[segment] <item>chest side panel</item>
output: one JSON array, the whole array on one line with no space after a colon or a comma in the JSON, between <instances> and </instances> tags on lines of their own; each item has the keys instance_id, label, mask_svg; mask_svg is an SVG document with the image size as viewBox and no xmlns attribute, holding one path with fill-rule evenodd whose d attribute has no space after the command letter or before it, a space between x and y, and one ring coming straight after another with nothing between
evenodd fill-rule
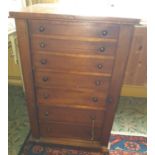
<instances>
[{"instance_id":1,"label":"chest side panel","mask_svg":"<svg viewBox=\"0 0 155 155\"><path fill-rule=\"evenodd\" d=\"M36 138L40 137L39 136L39 131L38 120L36 104L35 95L34 82L32 70L31 53L30 42L27 20L23 19L16 19L16 23L17 35L18 43L19 47L20 57L22 67L22 71L24 82L25 92L27 104L29 115L30 124L32 131L33 136Z\"/></svg>"},{"instance_id":2,"label":"chest side panel","mask_svg":"<svg viewBox=\"0 0 155 155\"><path fill-rule=\"evenodd\" d=\"M103 138L104 136L103 144L106 145L108 144L110 133L114 119L114 116L117 108L117 104L119 100L120 91L122 82L124 77L125 71L127 65L128 57L129 54L132 37L133 31L133 26L131 25L121 25L120 30L120 34L119 34L117 50L116 55L114 67L111 80L109 91L109 93L106 104L105 116L105 120L103 130Z\"/></svg>"}]
</instances>

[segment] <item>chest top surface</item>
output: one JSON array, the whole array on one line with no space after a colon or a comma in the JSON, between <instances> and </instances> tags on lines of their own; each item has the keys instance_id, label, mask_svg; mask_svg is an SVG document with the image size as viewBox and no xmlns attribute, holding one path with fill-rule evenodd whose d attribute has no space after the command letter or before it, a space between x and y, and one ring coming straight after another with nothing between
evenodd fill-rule
<instances>
[{"instance_id":1,"label":"chest top surface","mask_svg":"<svg viewBox=\"0 0 155 155\"><path fill-rule=\"evenodd\" d=\"M38 4L32 5L28 7L24 8L18 10L10 11L10 17L17 18L23 18L28 19L26 18L37 19L44 19L51 20L49 19L70 20L82 20L95 21L99 21L103 20L107 22L113 23L124 24L138 24L140 20L141 19L137 16L138 18L131 14L131 11L125 11L125 9L122 10L122 12L118 6L118 8L108 7L105 5L101 5L97 4L95 5L91 4L87 4L83 3L82 5L79 3L71 3L67 4L66 2L65 6L63 3L53 3L55 4L47 3L45 4L41 3L43 4Z\"/></svg>"}]
</instances>

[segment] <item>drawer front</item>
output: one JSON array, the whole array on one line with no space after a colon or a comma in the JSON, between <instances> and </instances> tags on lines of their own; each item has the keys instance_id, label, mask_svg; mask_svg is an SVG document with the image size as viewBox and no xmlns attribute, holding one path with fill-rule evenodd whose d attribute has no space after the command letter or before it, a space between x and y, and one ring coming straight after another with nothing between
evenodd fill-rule
<instances>
[{"instance_id":1,"label":"drawer front","mask_svg":"<svg viewBox=\"0 0 155 155\"><path fill-rule=\"evenodd\" d=\"M34 52L41 51L43 51L43 54L46 50L47 51L51 53L56 53L79 54L88 55L105 56L113 56L115 55L116 43L110 42L96 42L72 40L53 39L42 38L38 37L32 37L32 47Z\"/></svg>"},{"instance_id":2,"label":"drawer front","mask_svg":"<svg viewBox=\"0 0 155 155\"><path fill-rule=\"evenodd\" d=\"M41 68L50 69L58 71L64 70L63 71L85 72L88 72L93 73L91 72L98 73L104 73L111 74L112 72L113 64L114 60L89 58L73 56L56 55L46 54L35 54L34 57L34 66L37 68Z\"/></svg>"},{"instance_id":3,"label":"drawer front","mask_svg":"<svg viewBox=\"0 0 155 155\"><path fill-rule=\"evenodd\" d=\"M86 105L90 107L103 107L106 99L107 93L106 91L105 93L100 91L101 92L96 91L88 92L83 91L65 90L54 88L46 89L42 89L38 88L37 91L37 100L39 104L59 104L59 105L63 104L76 105Z\"/></svg>"},{"instance_id":4,"label":"drawer front","mask_svg":"<svg viewBox=\"0 0 155 155\"><path fill-rule=\"evenodd\" d=\"M90 110L79 108L62 107L58 107L43 105L39 105L39 117L41 121L46 122L56 121L57 122L67 122L79 124L85 124L91 126L92 120L95 120L95 124L99 126L103 123L103 110Z\"/></svg>"},{"instance_id":5,"label":"drawer front","mask_svg":"<svg viewBox=\"0 0 155 155\"><path fill-rule=\"evenodd\" d=\"M49 124L44 123L44 125L42 122L40 129L40 133L42 137L46 137L61 138L73 138L87 140L100 140L102 131L101 132L101 128L95 126L94 128L90 126L87 126L74 124L58 123L54 122L52 123L47 123Z\"/></svg>"},{"instance_id":6,"label":"drawer front","mask_svg":"<svg viewBox=\"0 0 155 155\"><path fill-rule=\"evenodd\" d=\"M102 38L117 38L119 30L119 26L115 24L107 24L100 22L92 23L94 22L76 22L70 21L66 22L58 21L37 20L30 20L29 23L30 30L30 34L34 34L49 35L63 36L78 37L83 37Z\"/></svg>"},{"instance_id":7,"label":"drawer front","mask_svg":"<svg viewBox=\"0 0 155 155\"><path fill-rule=\"evenodd\" d=\"M83 75L67 73L52 72L48 72L44 71L40 72L39 71L35 73L35 80L36 86L48 88L51 87L65 88L72 89L81 90L90 91L94 90L95 91L97 90L104 91L108 90L110 81L110 78L102 76L87 75Z\"/></svg>"}]
</instances>

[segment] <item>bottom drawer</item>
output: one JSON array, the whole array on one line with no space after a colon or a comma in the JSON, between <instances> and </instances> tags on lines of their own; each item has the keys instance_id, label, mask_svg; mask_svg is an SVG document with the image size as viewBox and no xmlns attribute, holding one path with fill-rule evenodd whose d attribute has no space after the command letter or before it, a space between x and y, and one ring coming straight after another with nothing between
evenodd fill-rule
<instances>
[{"instance_id":1,"label":"bottom drawer","mask_svg":"<svg viewBox=\"0 0 155 155\"><path fill-rule=\"evenodd\" d=\"M96 141L100 140L101 136L101 126L100 128L95 126L95 122L92 122L92 126L80 125L76 124L62 123L53 122L51 123L42 123L40 129L40 133L42 137L46 137L61 138L71 138L87 140L96 140Z\"/></svg>"},{"instance_id":2,"label":"bottom drawer","mask_svg":"<svg viewBox=\"0 0 155 155\"><path fill-rule=\"evenodd\" d=\"M103 123L104 119L104 113L102 109L100 110L90 110L78 108L61 107L57 107L44 105L40 105L39 108L39 119L44 122L67 122L71 124L74 124L76 122L78 124L86 124L90 126L93 119L95 119L95 124L99 126Z\"/></svg>"}]
</instances>

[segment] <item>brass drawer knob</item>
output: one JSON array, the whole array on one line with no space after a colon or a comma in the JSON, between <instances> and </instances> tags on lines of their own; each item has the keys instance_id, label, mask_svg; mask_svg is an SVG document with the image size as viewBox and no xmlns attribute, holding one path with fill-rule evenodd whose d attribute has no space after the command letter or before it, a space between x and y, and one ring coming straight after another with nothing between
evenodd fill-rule
<instances>
[{"instance_id":1,"label":"brass drawer knob","mask_svg":"<svg viewBox=\"0 0 155 155\"><path fill-rule=\"evenodd\" d=\"M43 97L44 99L48 99L49 98L49 94L44 94Z\"/></svg>"},{"instance_id":2,"label":"brass drawer knob","mask_svg":"<svg viewBox=\"0 0 155 155\"><path fill-rule=\"evenodd\" d=\"M102 69L103 67L103 65L102 64L98 64L97 67L98 69Z\"/></svg>"},{"instance_id":3,"label":"brass drawer knob","mask_svg":"<svg viewBox=\"0 0 155 155\"><path fill-rule=\"evenodd\" d=\"M41 58L40 63L44 65L45 64L47 64L47 60L46 59L42 59Z\"/></svg>"},{"instance_id":4,"label":"brass drawer knob","mask_svg":"<svg viewBox=\"0 0 155 155\"><path fill-rule=\"evenodd\" d=\"M40 46L41 48L45 48L45 42L40 42Z\"/></svg>"},{"instance_id":5,"label":"brass drawer knob","mask_svg":"<svg viewBox=\"0 0 155 155\"><path fill-rule=\"evenodd\" d=\"M40 32L44 32L45 31L45 27L41 26L40 25L39 30Z\"/></svg>"},{"instance_id":6,"label":"brass drawer knob","mask_svg":"<svg viewBox=\"0 0 155 155\"><path fill-rule=\"evenodd\" d=\"M96 97L92 97L92 101L94 102L98 102L98 98Z\"/></svg>"},{"instance_id":7,"label":"brass drawer knob","mask_svg":"<svg viewBox=\"0 0 155 155\"><path fill-rule=\"evenodd\" d=\"M100 50L100 52L105 52L106 48L105 47L101 47Z\"/></svg>"},{"instance_id":8,"label":"brass drawer knob","mask_svg":"<svg viewBox=\"0 0 155 155\"><path fill-rule=\"evenodd\" d=\"M102 30L102 35L105 36L107 36L108 32L109 31L105 30L103 32Z\"/></svg>"},{"instance_id":9,"label":"brass drawer knob","mask_svg":"<svg viewBox=\"0 0 155 155\"><path fill-rule=\"evenodd\" d=\"M100 80L96 80L95 82L96 86L97 86L101 85L101 81Z\"/></svg>"},{"instance_id":10,"label":"brass drawer knob","mask_svg":"<svg viewBox=\"0 0 155 155\"><path fill-rule=\"evenodd\" d=\"M45 76L41 79L45 82L48 81L48 77Z\"/></svg>"}]
</instances>

